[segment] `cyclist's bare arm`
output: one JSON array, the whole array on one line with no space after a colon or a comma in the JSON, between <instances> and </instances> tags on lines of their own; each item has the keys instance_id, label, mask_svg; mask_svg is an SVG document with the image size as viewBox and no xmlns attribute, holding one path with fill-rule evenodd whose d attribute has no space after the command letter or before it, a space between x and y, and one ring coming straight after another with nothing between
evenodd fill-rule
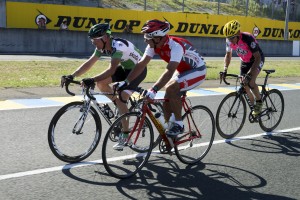
<instances>
[{"instance_id":1,"label":"cyclist's bare arm","mask_svg":"<svg viewBox=\"0 0 300 200\"><path fill-rule=\"evenodd\" d=\"M224 59L224 70L228 70L227 69L231 61L232 55L232 51L228 51L230 52L226 52Z\"/></svg>"},{"instance_id":2,"label":"cyclist's bare arm","mask_svg":"<svg viewBox=\"0 0 300 200\"><path fill-rule=\"evenodd\" d=\"M148 56L144 54L144 55L141 59L136 65L133 69L129 74L127 78L128 82L131 82L132 81L141 74L149 62L151 61L152 57Z\"/></svg>"},{"instance_id":3,"label":"cyclist's bare arm","mask_svg":"<svg viewBox=\"0 0 300 200\"><path fill-rule=\"evenodd\" d=\"M159 89L158 90L165 86L169 81L172 77L179 64L180 63L172 61L168 63L167 68L165 71L157 81L154 85L155 86Z\"/></svg>"},{"instance_id":4,"label":"cyclist's bare arm","mask_svg":"<svg viewBox=\"0 0 300 200\"><path fill-rule=\"evenodd\" d=\"M78 68L75 70L76 71L72 73L73 77L77 77L80 76L85 73L98 61L99 57L98 57L93 54L91 57Z\"/></svg>"},{"instance_id":5,"label":"cyclist's bare arm","mask_svg":"<svg viewBox=\"0 0 300 200\"><path fill-rule=\"evenodd\" d=\"M112 58L109 67L100 74L94 77L94 81L97 82L105 79L112 76L115 72L121 61L121 59L117 58Z\"/></svg>"}]
</instances>

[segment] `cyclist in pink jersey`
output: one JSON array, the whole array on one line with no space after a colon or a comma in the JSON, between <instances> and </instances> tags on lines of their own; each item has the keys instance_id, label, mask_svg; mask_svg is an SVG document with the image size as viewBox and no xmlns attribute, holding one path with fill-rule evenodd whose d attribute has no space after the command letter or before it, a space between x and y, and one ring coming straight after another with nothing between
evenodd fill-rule
<instances>
[{"instance_id":1,"label":"cyclist in pink jersey","mask_svg":"<svg viewBox=\"0 0 300 200\"><path fill-rule=\"evenodd\" d=\"M155 98L157 91L164 87L166 88L165 97L169 99L169 103L165 103L164 108L164 115L167 122L168 122L172 112L173 114L174 112L175 120L165 133L172 138L183 132L184 129L181 112L182 107L181 100L181 92L187 91L198 86L204 82L206 74L206 68L204 60L199 53L190 42L182 38L174 37L167 35L170 29L170 25L168 22L155 19L146 22L142 28L141 32L144 33L144 39L147 44L143 57L128 76L126 80L118 83L117 87L122 88L128 84L144 70L154 55L159 55L162 59L168 63L165 71L156 82L151 89L148 90L147 95L151 99Z\"/></svg>"},{"instance_id":2,"label":"cyclist in pink jersey","mask_svg":"<svg viewBox=\"0 0 300 200\"><path fill-rule=\"evenodd\" d=\"M251 102L254 106L254 110L252 114L256 117L261 112L262 106L261 96L258 87L256 83L256 79L262 68L264 64L264 59L265 61L264 55L259 45L254 36L249 33L243 32L240 31L240 24L237 20L233 20L227 23L226 23L223 29L223 32L226 38L226 52L224 62L225 63L224 68L224 72L226 73L231 60L232 54L232 49L236 51L237 55L241 58L241 62L240 75L246 75L243 81L246 87L245 88ZM255 106L254 104L254 95L256 100Z\"/></svg>"}]
</instances>

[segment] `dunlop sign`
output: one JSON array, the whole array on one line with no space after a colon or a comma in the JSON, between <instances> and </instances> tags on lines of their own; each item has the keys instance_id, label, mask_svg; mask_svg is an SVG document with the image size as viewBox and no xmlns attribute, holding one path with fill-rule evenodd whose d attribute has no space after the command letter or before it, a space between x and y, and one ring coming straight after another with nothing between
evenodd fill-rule
<instances>
[{"instance_id":1,"label":"dunlop sign","mask_svg":"<svg viewBox=\"0 0 300 200\"><path fill-rule=\"evenodd\" d=\"M279 21L260 18L237 16L230 16L203 14L166 12L157 12L130 10L122 10L98 8L69 6L61 5L26 3L7 1L7 28L31 28L36 29L39 18L45 18L47 29L59 29L61 22L67 20L69 30L82 31L87 31L93 24L106 22L110 23L113 32L122 32L127 23L132 27L134 33L140 33L141 28L147 20L154 19L167 20L171 25L170 35L187 36L210 37L223 37L223 27L225 23L235 18L240 21L242 31L249 32L259 39L279 40L283 40L284 36L284 29L285 25L284 21ZM300 40L300 22L289 22L289 40Z\"/></svg>"}]
</instances>

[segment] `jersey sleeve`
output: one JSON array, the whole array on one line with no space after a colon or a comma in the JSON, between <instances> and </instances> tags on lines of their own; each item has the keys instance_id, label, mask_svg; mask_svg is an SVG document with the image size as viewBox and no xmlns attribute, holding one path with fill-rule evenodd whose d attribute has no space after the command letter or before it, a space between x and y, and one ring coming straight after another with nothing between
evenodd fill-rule
<instances>
[{"instance_id":1,"label":"jersey sleeve","mask_svg":"<svg viewBox=\"0 0 300 200\"><path fill-rule=\"evenodd\" d=\"M252 53L259 51L259 46L255 39L255 38L250 35L249 36L247 35L246 37L244 36L243 35L245 43L249 46L249 48Z\"/></svg>"},{"instance_id":2,"label":"jersey sleeve","mask_svg":"<svg viewBox=\"0 0 300 200\"><path fill-rule=\"evenodd\" d=\"M226 52L231 52L232 50L230 46L231 43L230 42L226 37Z\"/></svg>"},{"instance_id":3,"label":"jersey sleeve","mask_svg":"<svg viewBox=\"0 0 300 200\"><path fill-rule=\"evenodd\" d=\"M173 41L169 44L171 52L170 53L170 61L172 61L180 63L184 54L184 50L182 46L178 43Z\"/></svg>"},{"instance_id":4,"label":"jersey sleeve","mask_svg":"<svg viewBox=\"0 0 300 200\"><path fill-rule=\"evenodd\" d=\"M145 57L145 55L151 57L152 58L155 54L154 48L150 48L150 47L148 44L145 50L144 55Z\"/></svg>"},{"instance_id":5,"label":"jersey sleeve","mask_svg":"<svg viewBox=\"0 0 300 200\"><path fill-rule=\"evenodd\" d=\"M102 54L101 53L101 52L96 49L95 48L93 55L99 57L100 58Z\"/></svg>"}]
</instances>

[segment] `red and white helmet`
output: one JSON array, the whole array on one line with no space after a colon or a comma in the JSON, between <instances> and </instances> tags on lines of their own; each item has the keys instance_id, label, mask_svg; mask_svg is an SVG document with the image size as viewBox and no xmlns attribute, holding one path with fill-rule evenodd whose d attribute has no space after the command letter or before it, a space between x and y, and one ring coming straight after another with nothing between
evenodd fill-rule
<instances>
[{"instance_id":1,"label":"red and white helmet","mask_svg":"<svg viewBox=\"0 0 300 200\"><path fill-rule=\"evenodd\" d=\"M145 34L144 37L146 38L161 37L165 36L169 31L170 29L170 23L165 21L161 21L156 19L152 20L150 20L145 23L141 30L141 32Z\"/></svg>"}]
</instances>

